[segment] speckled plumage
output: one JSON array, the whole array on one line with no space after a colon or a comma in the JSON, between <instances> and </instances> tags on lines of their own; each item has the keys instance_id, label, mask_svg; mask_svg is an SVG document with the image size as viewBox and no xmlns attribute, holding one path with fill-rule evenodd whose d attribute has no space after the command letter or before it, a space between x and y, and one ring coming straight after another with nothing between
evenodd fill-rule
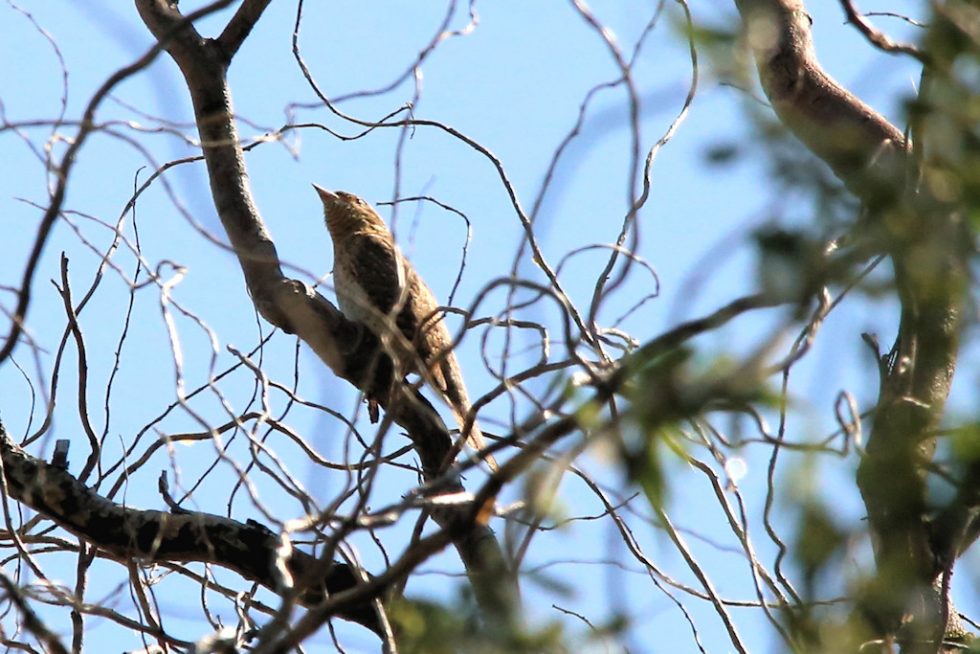
<instances>
[{"instance_id":1,"label":"speckled plumage","mask_svg":"<svg viewBox=\"0 0 980 654\"><path fill-rule=\"evenodd\" d=\"M341 311L349 318L361 323L379 337L405 373L419 372L420 362L426 366L423 379L446 399L461 430L471 405L455 354L451 351L452 339L433 293L398 249L390 232L382 219L368 203L349 193L328 191L314 184L324 206L325 219L334 247L334 285ZM475 422L467 436L468 443L477 450L484 447L483 434ZM497 467L491 455L485 458L492 469Z\"/></svg>"}]
</instances>

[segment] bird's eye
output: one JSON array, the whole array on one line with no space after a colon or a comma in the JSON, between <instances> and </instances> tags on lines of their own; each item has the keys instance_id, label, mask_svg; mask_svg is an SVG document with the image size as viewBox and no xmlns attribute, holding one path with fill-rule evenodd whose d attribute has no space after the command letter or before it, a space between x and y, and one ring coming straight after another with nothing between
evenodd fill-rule
<instances>
[{"instance_id":1,"label":"bird's eye","mask_svg":"<svg viewBox=\"0 0 980 654\"><path fill-rule=\"evenodd\" d=\"M349 204L357 205L361 205L364 203L360 198L353 194L345 192L339 192L336 194Z\"/></svg>"}]
</instances>

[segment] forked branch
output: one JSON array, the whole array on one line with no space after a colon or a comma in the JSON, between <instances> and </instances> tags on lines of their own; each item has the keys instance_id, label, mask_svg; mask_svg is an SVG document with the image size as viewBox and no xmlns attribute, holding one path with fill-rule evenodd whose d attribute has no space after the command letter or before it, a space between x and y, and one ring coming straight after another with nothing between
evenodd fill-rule
<instances>
[{"instance_id":1,"label":"forked branch","mask_svg":"<svg viewBox=\"0 0 980 654\"><path fill-rule=\"evenodd\" d=\"M932 196L930 185L918 183L929 167L920 170L901 131L831 78L817 62L810 31L810 19L801 0L736 0L757 65L762 85L782 123L837 174L840 179L864 204L867 223L856 225L863 246L889 254L895 268L895 288L903 309L891 365L884 371L866 454L860 465L858 481L867 509L870 530L876 546L877 574L860 603L882 638L903 638L911 651L936 651L935 642L952 629L949 618L956 615L935 589L946 565L950 567L960 549L949 542L961 540L942 531L962 531L972 509L965 507L951 526L930 522L925 473L935 450L935 436L943 417L957 358L967 282L962 213L956 202Z\"/></svg>"}]
</instances>

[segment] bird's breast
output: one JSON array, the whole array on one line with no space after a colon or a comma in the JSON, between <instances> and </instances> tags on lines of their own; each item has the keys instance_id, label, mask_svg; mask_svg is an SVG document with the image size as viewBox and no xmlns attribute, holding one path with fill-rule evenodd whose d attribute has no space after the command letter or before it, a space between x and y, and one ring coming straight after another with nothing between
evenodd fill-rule
<instances>
[{"instance_id":1,"label":"bird's breast","mask_svg":"<svg viewBox=\"0 0 980 654\"><path fill-rule=\"evenodd\" d=\"M335 291L341 311L347 318L364 324L376 334L377 330L376 321L377 323L376 310L371 310L371 301L369 297L357 281L356 277L349 272L345 266L336 266L334 272L334 279Z\"/></svg>"}]
</instances>

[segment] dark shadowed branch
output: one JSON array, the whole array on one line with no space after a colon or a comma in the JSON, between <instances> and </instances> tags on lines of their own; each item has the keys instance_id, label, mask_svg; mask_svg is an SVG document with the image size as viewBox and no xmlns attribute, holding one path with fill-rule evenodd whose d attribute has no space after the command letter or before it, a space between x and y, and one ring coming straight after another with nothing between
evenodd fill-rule
<instances>
[{"instance_id":1,"label":"dark shadowed branch","mask_svg":"<svg viewBox=\"0 0 980 654\"><path fill-rule=\"evenodd\" d=\"M286 593L295 580L306 580L306 589L298 599L305 606L317 605L326 597L354 587L360 582L356 573L345 563L333 562L325 566L315 557L281 540L277 535L258 523L243 524L217 515L186 511L170 513L153 510L138 510L105 499L79 481L66 470L31 456L13 442L0 424L0 454L2 458L4 490L7 496L30 507L120 561L138 560L149 562L206 562L225 567L276 592ZM343 604L335 613L380 633L379 619L368 602Z\"/></svg>"}]
</instances>

